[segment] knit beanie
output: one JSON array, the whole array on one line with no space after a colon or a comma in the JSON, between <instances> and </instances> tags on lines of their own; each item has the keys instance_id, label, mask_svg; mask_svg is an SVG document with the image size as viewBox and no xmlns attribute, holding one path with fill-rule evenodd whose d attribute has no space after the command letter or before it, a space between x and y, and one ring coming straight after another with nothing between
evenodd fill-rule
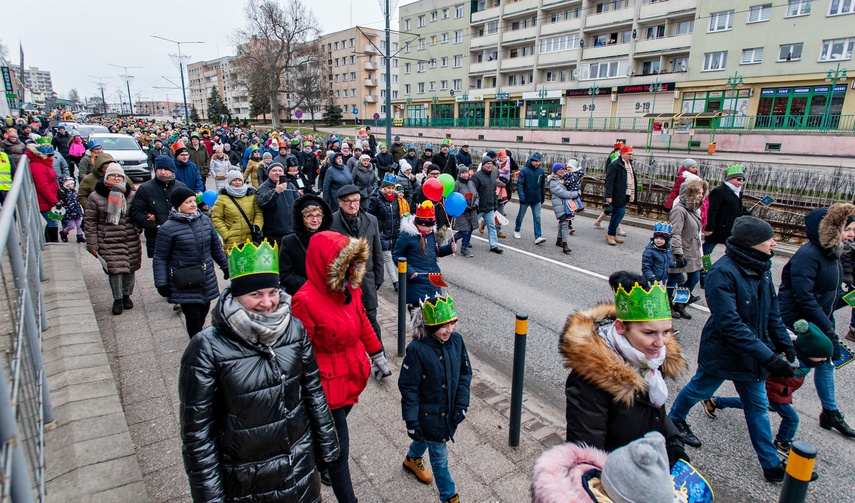
<instances>
[{"instance_id":1,"label":"knit beanie","mask_svg":"<svg viewBox=\"0 0 855 503\"><path fill-rule=\"evenodd\" d=\"M239 178L243 179L243 175L240 171L236 169L228 170L226 182L227 185L231 185L231 182Z\"/></svg>"},{"instance_id":2,"label":"knit beanie","mask_svg":"<svg viewBox=\"0 0 855 503\"><path fill-rule=\"evenodd\" d=\"M160 169L166 169L173 172L176 172L176 169L174 161L172 157L165 155L160 155L155 158L154 164L155 170Z\"/></svg>"},{"instance_id":3,"label":"knit beanie","mask_svg":"<svg viewBox=\"0 0 855 503\"><path fill-rule=\"evenodd\" d=\"M735 220L731 233L730 242L736 245L749 248L774 238L774 231L768 222L752 216L741 216Z\"/></svg>"},{"instance_id":4,"label":"knit beanie","mask_svg":"<svg viewBox=\"0 0 855 503\"><path fill-rule=\"evenodd\" d=\"M674 487L668 464L665 439L661 433L654 431L635 441L610 453L603 467L601 481L608 496L615 503L672 503L674 499Z\"/></svg>"},{"instance_id":5,"label":"knit beanie","mask_svg":"<svg viewBox=\"0 0 855 503\"><path fill-rule=\"evenodd\" d=\"M834 350L831 340L817 326L802 319L794 323L793 327L798 336L794 344L797 350L805 357L822 358L831 358Z\"/></svg>"},{"instance_id":6,"label":"knit beanie","mask_svg":"<svg viewBox=\"0 0 855 503\"><path fill-rule=\"evenodd\" d=\"M125 173L121 165L116 162L111 162L108 166L106 170L104 175L105 179L112 175L116 174L120 175L125 176Z\"/></svg>"},{"instance_id":7,"label":"knit beanie","mask_svg":"<svg viewBox=\"0 0 855 503\"><path fill-rule=\"evenodd\" d=\"M173 207L176 209L186 200L191 197L195 198L196 194L194 191L186 187L179 187L174 189L170 196L170 201Z\"/></svg>"},{"instance_id":8,"label":"knit beanie","mask_svg":"<svg viewBox=\"0 0 855 503\"><path fill-rule=\"evenodd\" d=\"M698 163L694 160L690 158L689 158L682 160L681 165L682 167L689 168L696 166Z\"/></svg>"},{"instance_id":9,"label":"knit beanie","mask_svg":"<svg viewBox=\"0 0 855 503\"><path fill-rule=\"evenodd\" d=\"M185 147L181 147L175 150L175 157L176 157L184 153L188 153L190 151Z\"/></svg>"},{"instance_id":10,"label":"knit beanie","mask_svg":"<svg viewBox=\"0 0 855 503\"><path fill-rule=\"evenodd\" d=\"M554 163L552 167L552 173L554 174L558 172L560 170L564 169L564 165L560 163Z\"/></svg>"},{"instance_id":11,"label":"knit beanie","mask_svg":"<svg viewBox=\"0 0 855 503\"><path fill-rule=\"evenodd\" d=\"M262 154L262 159L268 159L272 160L273 158L272 154L269 152L264 152L263 156Z\"/></svg>"}]
</instances>

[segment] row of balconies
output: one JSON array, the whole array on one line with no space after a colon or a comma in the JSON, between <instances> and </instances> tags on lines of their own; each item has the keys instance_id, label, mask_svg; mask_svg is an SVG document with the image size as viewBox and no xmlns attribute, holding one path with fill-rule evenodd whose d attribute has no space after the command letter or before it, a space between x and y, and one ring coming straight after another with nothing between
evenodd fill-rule
<instances>
[{"instance_id":1,"label":"row of balconies","mask_svg":"<svg viewBox=\"0 0 855 503\"><path fill-rule=\"evenodd\" d=\"M482 11L472 13L471 18L472 25L502 17L503 19L526 16L538 12L539 0L521 0L516 2L504 2L504 13L501 6L489 8ZM672 14L695 10L699 0L672 0L655 2L636 0L642 2L639 11L639 20L668 16ZM601 13L589 12L587 16L587 27L610 26L633 20L636 5L632 4L625 8ZM563 0L543 0L543 8L538 18L543 19L547 17L542 12L569 8L569 6L580 7L580 3Z\"/></svg>"}]
</instances>

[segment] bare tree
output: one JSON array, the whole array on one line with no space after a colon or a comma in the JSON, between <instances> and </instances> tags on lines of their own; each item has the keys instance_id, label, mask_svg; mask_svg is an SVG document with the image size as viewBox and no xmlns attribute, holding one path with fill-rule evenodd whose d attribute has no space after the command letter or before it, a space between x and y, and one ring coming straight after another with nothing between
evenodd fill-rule
<instances>
[{"instance_id":1,"label":"bare tree","mask_svg":"<svg viewBox=\"0 0 855 503\"><path fill-rule=\"evenodd\" d=\"M5 43L1 40L0 41L0 54L4 59L8 59L9 55L8 48Z\"/></svg>"},{"instance_id":2,"label":"bare tree","mask_svg":"<svg viewBox=\"0 0 855 503\"><path fill-rule=\"evenodd\" d=\"M313 12L300 0L289 0L284 6L275 0L251 0L246 3L244 10L245 26L235 32L237 51L236 61L239 77L250 91L255 91L256 96L266 95L270 103L272 123L274 127L279 127L281 109L279 96L288 90L286 79L291 75L300 53L309 41L315 40L319 33L319 23Z\"/></svg>"},{"instance_id":3,"label":"bare tree","mask_svg":"<svg viewBox=\"0 0 855 503\"><path fill-rule=\"evenodd\" d=\"M288 80L288 88L296 108L301 108L310 115L315 131L315 114L321 112L324 104L330 96L328 80L321 77L326 74L326 67L327 61L322 48L318 44L307 45L307 50L301 55L300 60Z\"/></svg>"},{"instance_id":4,"label":"bare tree","mask_svg":"<svg viewBox=\"0 0 855 503\"><path fill-rule=\"evenodd\" d=\"M68 93L68 100L74 103L77 103L81 101L78 91L74 88L72 88Z\"/></svg>"}]
</instances>

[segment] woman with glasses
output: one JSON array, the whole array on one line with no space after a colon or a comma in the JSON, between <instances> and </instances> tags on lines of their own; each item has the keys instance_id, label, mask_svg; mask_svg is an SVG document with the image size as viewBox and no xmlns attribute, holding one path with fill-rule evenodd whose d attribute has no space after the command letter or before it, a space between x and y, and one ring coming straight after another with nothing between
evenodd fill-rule
<instances>
[{"instance_id":1,"label":"woman with glasses","mask_svg":"<svg viewBox=\"0 0 855 503\"><path fill-rule=\"evenodd\" d=\"M306 194L295 201L292 213L293 233L285 236L282 240L280 248L279 261L280 284L288 294L293 296L307 280L306 265L306 254L311 237L315 234L329 229L332 221L332 213L329 206L321 197L313 194Z\"/></svg>"}]
</instances>

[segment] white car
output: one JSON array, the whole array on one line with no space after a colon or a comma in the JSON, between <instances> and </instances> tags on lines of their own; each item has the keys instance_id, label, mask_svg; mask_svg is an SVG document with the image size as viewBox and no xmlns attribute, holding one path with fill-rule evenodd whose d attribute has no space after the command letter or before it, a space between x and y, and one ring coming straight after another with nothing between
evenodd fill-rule
<instances>
[{"instance_id":1,"label":"white car","mask_svg":"<svg viewBox=\"0 0 855 503\"><path fill-rule=\"evenodd\" d=\"M152 174L147 164L147 156L135 139L125 134L103 133L93 133L88 139L96 141L103 147L103 152L112 155L115 160L123 167L125 174L133 180L141 180L146 181L152 178Z\"/></svg>"}]
</instances>

